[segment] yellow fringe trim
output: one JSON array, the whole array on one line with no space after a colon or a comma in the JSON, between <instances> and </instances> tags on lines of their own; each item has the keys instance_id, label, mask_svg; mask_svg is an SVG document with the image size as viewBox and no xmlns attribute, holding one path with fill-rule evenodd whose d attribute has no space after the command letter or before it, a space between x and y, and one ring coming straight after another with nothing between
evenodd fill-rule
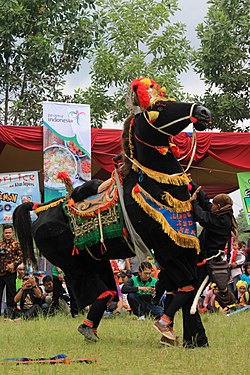
<instances>
[{"instance_id":1,"label":"yellow fringe trim","mask_svg":"<svg viewBox=\"0 0 250 375\"><path fill-rule=\"evenodd\" d=\"M167 234L174 242L177 245L181 247L188 248L195 248L198 255L200 252L200 246L198 238L180 233L175 231L169 224L163 215L159 212L151 207L143 198L140 194L134 192L134 188L132 191L132 196L139 206L143 209L145 213L151 217L161 225L163 232Z\"/></svg>"},{"instance_id":2,"label":"yellow fringe trim","mask_svg":"<svg viewBox=\"0 0 250 375\"><path fill-rule=\"evenodd\" d=\"M173 197L167 192L164 193L162 197L169 205L169 206L163 205L165 204L161 203L154 198L145 190L138 184L135 186L138 187L139 191L141 192L148 198L153 202L160 208L164 208L171 212L183 212L192 211L192 205L190 201L191 200L183 201L179 200ZM136 194L135 190L132 191Z\"/></svg>"},{"instance_id":3,"label":"yellow fringe trim","mask_svg":"<svg viewBox=\"0 0 250 375\"><path fill-rule=\"evenodd\" d=\"M134 164L132 165L132 169L137 172L139 167L142 171L144 173L151 178L156 181L160 183L170 184L179 186L184 185L188 185L190 181L190 180L186 173L184 173L181 175L169 175L161 172L155 171L143 166L135 159L134 160Z\"/></svg>"},{"instance_id":4,"label":"yellow fringe trim","mask_svg":"<svg viewBox=\"0 0 250 375\"><path fill-rule=\"evenodd\" d=\"M65 198L60 198L62 199L58 199L58 200L43 206L37 208L35 211L36 214L40 212L48 210L50 208L58 206L59 204L65 201Z\"/></svg>"},{"instance_id":5,"label":"yellow fringe trim","mask_svg":"<svg viewBox=\"0 0 250 375\"><path fill-rule=\"evenodd\" d=\"M190 199L185 201L181 201L173 197L170 193L166 192L165 192L162 197L162 199L166 201L171 208L176 212L180 212L191 211L192 209L192 205Z\"/></svg>"}]
</instances>

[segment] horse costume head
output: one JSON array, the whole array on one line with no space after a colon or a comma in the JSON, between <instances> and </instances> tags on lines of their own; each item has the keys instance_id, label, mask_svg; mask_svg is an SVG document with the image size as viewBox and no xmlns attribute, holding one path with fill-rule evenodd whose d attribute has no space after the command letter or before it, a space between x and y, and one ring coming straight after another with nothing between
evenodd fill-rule
<instances>
[{"instance_id":1,"label":"horse costume head","mask_svg":"<svg viewBox=\"0 0 250 375\"><path fill-rule=\"evenodd\" d=\"M166 161L175 163L174 172L176 172L176 163L173 156L178 158L179 154L178 150L172 141L172 136L176 135L186 128L192 122L195 130L204 130L211 121L211 112L200 104L192 103L178 102L167 96L165 87L162 87L154 81L148 78L140 78L132 81L131 85L133 105L140 108L139 113L131 115L125 122L123 136L123 146L126 157L125 162L127 166L134 162L138 165L137 161L146 167L166 173L172 173L169 169L169 163L166 167Z\"/></svg>"},{"instance_id":2,"label":"horse costume head","mask_svg":"<svg viewBox=\"0 0 250 375\"><path fill-rule=\"evenodd\" d=\"M134 105L139 105L142 111L147 111L148 115L149 122L154 123L158 119L159 115L159 111L160 106L159 102L164 103L168 111L168 117L169 123L162 127L162 130L168 128L168 134L175 135L171 133L169 126L171 126L172 121L175 121L174 125L186 119L186 127L191 122L193 122L197 130L204 130L209 122L211 122L211 114L209 110L202 106L197 104L193 104L187 113L190 117L184 119L183 112L179 106L179 112L182 113L182 117L177 120L175 112L176 104L174 99L167 96L166 89L165 87L160 87L160 85L154 81L148 78L140 78L132 81L131 85L132 93L134 94L133 101ZM186 108L189 108L189 103L182 103ZM175 132L179 129L174 129L174 133L179 134ZM180 106L180 103L177 104ZM162 111L161 107L160 111Z\"/></svg>"}]
</instances>

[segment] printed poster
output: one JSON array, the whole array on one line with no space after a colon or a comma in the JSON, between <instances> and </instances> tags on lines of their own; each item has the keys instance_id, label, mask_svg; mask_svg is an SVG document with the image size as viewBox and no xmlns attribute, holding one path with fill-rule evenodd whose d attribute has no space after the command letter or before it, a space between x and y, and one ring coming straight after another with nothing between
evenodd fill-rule
<instances>
[{"instance_id":1,"label":"printed poster","mask_svg":"<svg viewBox=\"0 0 250 375\"><path fill-rule=\"evenodd\" d=\"M238 180L240 191L242 202L243 207L247 222L250 227L250 172L239 172L241 173L237 173Z\"/></svg>"},{"instance_id":2,"label":"printed poster","mask_svg":"<svg viewBox=\"0 0 250 375\"><path fill-rule=\"evenodd\" d=\"M22 203L27 202L41 202L40 196L38 175L38 171L30 171L26 172L2 173L0 175L0 224L12 223L12 216L14 211L16 207ZM37 219L35 214L32 210L31 215L32 220Z\"/></svg>"},{"instance_id":3,"label":"printed poster","mask_svg":"<svg viewBox=\"0 0 250 375\"><path fill-rule=\"evenodd\" d=\"M57 179L58 172L66 172L72 180L74 188L91 179L91 136L90 113L90 105L79 104L52 102L43 102L44 146L44 202L66 195L66 190L62 181Z\"/></svg>"}]
</instances>

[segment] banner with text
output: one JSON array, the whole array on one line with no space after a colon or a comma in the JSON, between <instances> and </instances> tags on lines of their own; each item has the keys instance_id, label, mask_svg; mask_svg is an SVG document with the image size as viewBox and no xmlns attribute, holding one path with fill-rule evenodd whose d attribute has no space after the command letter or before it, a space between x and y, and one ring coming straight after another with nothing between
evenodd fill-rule
<instances>
[{"instance_id":1,"label":"banner with text","mask_svg":"<svg viewBox=\"0 0 250 375\"><path fill-rule=\"evenodd\" d=\"M90 106L83 104L64 103L54 102L43 102L43 116L44 132L43 136L44 146L44 202L66 195L66 190L62 181L57 179L58 172L66 172L72 180L74 188L91 179L91 136L90 113Z\"/></svg>"},{"instance_id":2,"label":"banner with text","mask_svg":"<svg viewBox=\"0 0 250 375\"><path fill-rule=\"evenodd\" d=\"M250 227L250 172L239 172L241 173L237 173L238 180L240 191L243 207L247 222Z\"/></svg>"},{"instance_id":3,"label":"banner with text","mask_svg":"<svg viewBox=\"0 0 250 375\"><path fill-rule=\"evenodd\" d=\"M27 202L41 202L40 196L38 175L38 171L30 171L26 172L2 173L0 175L0 224L12 223L12 216L15 208L22 203ZM34 220L36 217L35 212L31 212L31 218Z\"/></svg>"}]
</instances>

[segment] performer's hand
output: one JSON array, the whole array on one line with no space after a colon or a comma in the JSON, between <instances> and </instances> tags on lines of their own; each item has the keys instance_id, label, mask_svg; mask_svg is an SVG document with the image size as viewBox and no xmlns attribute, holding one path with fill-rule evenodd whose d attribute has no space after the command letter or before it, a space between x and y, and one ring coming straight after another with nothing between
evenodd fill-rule
<instances>
[{"instance_id":1,"label":"performer's hand","mask_svg":"<svg viewBox=\"0 0 250 375\"><path fill-rule=\"evenodd\" d=\"M198 194L202 188L200 185L195 191L191 197L190 200L191 202L197 199L197 196Z\"/></svg>"},{"instance_id":2,"label":"performer's hand","mask_svg":"<svg viewBox=\"0 0 250 375\"><path fill-rule=\"evenodd\" d=\"M109 178L109 179L103 182L98 188L97 192L100 193L106 190L110 185L112 181L112 178Z\"/></svg>"}]
</instances>

